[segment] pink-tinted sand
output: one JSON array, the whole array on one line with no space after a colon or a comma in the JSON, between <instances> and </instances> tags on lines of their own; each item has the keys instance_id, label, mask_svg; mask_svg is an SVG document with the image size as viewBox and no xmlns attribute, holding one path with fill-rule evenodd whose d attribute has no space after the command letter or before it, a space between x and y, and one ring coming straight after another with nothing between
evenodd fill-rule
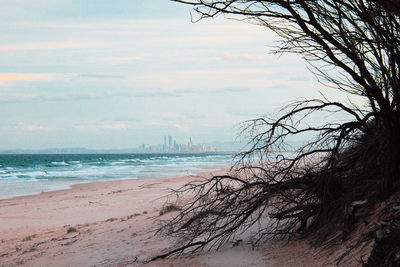
<instances>
[{"instance_id":1,"label":"pink-tinted sand","mask_svg":"<svg viewBox=\"0 0 400 267\"><path fill-rule=\"evenodd\" d=\"M244 241L237 246L228 244L218 251L211 251L171 258L148 263L143 262L176 246L176 240L170 238L155 236L154 231L157 227L159 212L166 200L164 196L168 194L168 188L177 188L190 181L200 178L184 177L122 180L74 185L71 189L43 193L39 195L19 197L0 201L0 266L151 266L316 266L331 265L328 260L316 250L310 248L306 241L295 241L289 244L274 240L254 249ZM76 231L66 233L70 227L74 227Z\"/></svg>"}]
</instances>

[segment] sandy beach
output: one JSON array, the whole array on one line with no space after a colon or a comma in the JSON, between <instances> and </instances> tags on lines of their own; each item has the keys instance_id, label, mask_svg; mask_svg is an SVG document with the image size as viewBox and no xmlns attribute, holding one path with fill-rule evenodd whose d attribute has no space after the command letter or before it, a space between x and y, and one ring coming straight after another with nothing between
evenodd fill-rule
<instances>
[{"instance_id":1,"label":"sandy beach","mask_svg":"<svg viewBox=\"0 0 400 267\"><path fill-rule=\"evenodd\" d=\"M307 245L305 241L297 241L290 244L274 241L254 249L244 241L238 246L229 244L217 251L211 251L171 258L148 263L145 261L175 246L177 241L170 238L155 236L153 231L158 227L159 211L165 203L169 188L177 188L185 183L201 178L187 176L185 177L138 179L101 182L74 185L71 189L42 193L38 195L17 197L0 201L0 266L321 266L323 257ZM172 215L167 213L163 217Z\"/></svg>"}]
</instances>

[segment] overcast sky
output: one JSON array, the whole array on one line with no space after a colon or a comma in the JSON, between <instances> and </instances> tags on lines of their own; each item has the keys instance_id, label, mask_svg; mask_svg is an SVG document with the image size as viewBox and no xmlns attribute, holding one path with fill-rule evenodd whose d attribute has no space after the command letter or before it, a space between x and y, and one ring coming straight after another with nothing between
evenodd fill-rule
<instances>
[{"instance_id":1,"label":"overcast sky","mask_svg":"<svg viewBox=\"0 0 400 267\"><path fill-rule=\"evenodd\" d=\"M307 69L305 63L298 56L290 55L278 56L270 53L276 39L272 33L264 28L223 18L191 23L189 7L164 0L0 0L0 59L0 149L68 147L109 148L128 148L143 144L162 144L164 135L171 135L180 143L186 143L190 136L194 143L214 141L233 141L238 133L237 123L276 111L284 104L301 96L316 96L321 88Z\"/></svg>"}]
</instances>

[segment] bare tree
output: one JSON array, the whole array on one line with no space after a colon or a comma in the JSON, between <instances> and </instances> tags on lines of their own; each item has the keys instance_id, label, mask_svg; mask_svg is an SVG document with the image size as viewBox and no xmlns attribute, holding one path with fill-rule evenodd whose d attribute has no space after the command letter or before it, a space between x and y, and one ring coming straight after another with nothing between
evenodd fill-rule
<instances>
[{"instance_id":1,"label":"bare tree","mask_svg":"<svg viewBox=\"0 0 400 267\"><path fill-rule=\"evenodd\" d=\"M343 240L352 230L357 221L354 212L358 205L372 205L384 199L397 189L400 170L400 45L400 6L398 1L330 0L233 0L227 1L209 0L175 1L192 5L200 20L221 15L260 25L275 32L281 39L277 53L292 53L301 54L321 81L330 86L363 100L363 104L357 105L349 101L341 102L330 101L324 98L298 101L285 107L280 116L259 118L245 122L242 134L250 136L250 149L238 155L239 159L230 174L215 177L201 182L188 184L176 192L179 199L194 193L194 198L182 207L182 212L162 226L161 232L181 237L186 241L185 245L158 257L164 257L187 250L196 251L214 245L218 246L233 238L237 232L250 228L269 217L269 225L261 225L256 235L256 242L266 237L288 237L314 235L314 244L320 244L335 233L337 239ZM289 150L287 140L295 136L310 136L314 137L294 153L285 153L279 158L272 152ZM303 122L312 115L324 116L336 112L346 119L319 124Z\"/></svg>"}]
</instances>

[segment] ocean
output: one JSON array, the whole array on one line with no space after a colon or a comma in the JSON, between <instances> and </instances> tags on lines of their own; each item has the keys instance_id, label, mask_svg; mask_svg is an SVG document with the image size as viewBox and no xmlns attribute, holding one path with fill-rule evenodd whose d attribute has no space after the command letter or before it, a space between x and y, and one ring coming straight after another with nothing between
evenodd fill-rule
<instances>
[{"instance_id":1,"label":"ocean","mask_svg":"<svg viewBox=\"0 0 400 267\"><path fill-rule=\"evenodd\" d=\"M219 166L232 164L233 154L225 154L211 153L209 154L30 154L0 155L0 199L8 198L18 196L37 194L42 192L65 189L69 188L72 184L83 183L94 181L103 181L110 180L176 176L193 175L206 171L211 171L203 168L207 166Z\"/></svg>"}]
</instances>

